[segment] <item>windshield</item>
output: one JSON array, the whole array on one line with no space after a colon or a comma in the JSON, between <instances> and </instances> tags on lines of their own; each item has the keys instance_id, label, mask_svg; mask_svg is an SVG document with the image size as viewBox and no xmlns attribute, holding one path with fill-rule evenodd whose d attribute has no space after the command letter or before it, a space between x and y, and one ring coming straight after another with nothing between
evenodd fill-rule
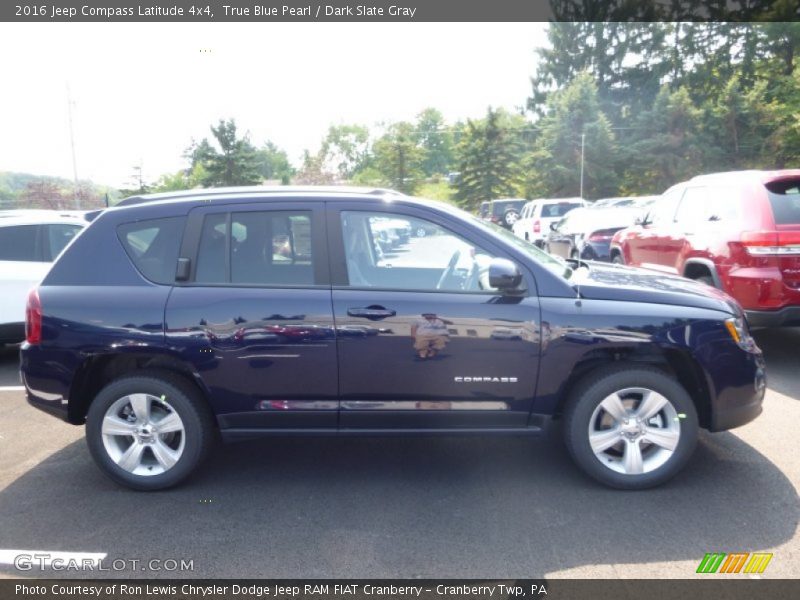
<instances>
[{"instance_id":1,"label":"windshield","mask_svg":"<svg viewBox=\"0 0 800 600\"><path fill-rule=\"evenodd\" d=\"M489 222L478 219L469 214L471 220L480 227L489 231L522 251L539 264L558 276L568 279L572 276L573 270L566 262L547 253L540 249L532 243L526 241L504 228Z\"/></svg>"}]
</instances>

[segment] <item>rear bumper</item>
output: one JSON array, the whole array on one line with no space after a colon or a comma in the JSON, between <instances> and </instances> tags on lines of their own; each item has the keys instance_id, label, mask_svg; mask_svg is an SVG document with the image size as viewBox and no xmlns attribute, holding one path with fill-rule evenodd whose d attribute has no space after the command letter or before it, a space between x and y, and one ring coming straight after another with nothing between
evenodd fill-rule
<instances>
[{"instance_id":1,"label":"rear bumper","mask_svg":"<svg viewBox=\"0 0 800 600\"><path fill-rule=\"evenodd\" d=\"M68 373L63 372L57 362L44 360L43 357L48 358L38 346L30 346L26 341L20 348L20 373L22 382L25 387L27 400L30 405L69 423L68 388ZM47 365L58 365L56 369L47 370Z\"/></svg>"},{"instance_id":2,"label":"rear bumper","mask_svg":"<svg viewBox=\"0 0 800 600\"><path fill-rule=\"evenodd\" d=\"M745 311L749 325L754 328L764 328L779 327L800 326L800 306L791 306L780 309L768 311L750 310Z\"/></svg>"}]
</instances>

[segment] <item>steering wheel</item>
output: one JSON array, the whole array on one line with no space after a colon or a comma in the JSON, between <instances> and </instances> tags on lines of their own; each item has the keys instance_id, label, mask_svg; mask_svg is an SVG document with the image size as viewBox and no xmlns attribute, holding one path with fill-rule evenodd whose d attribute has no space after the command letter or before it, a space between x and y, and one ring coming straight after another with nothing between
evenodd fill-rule
<instances>
[{"instance_id":1,"label":"steering wheel","mask_svg":"<svg viewBox=\"0 0 800 600\"><path fill-rule=\"evenodd\" d=\"M454 271L459 260L460 256L460 250L456 250L451 257L448 264L446 268L442 274L436 286L436 290L442 289L446 281L450 278Z\"/></svg>"}]
</instances>

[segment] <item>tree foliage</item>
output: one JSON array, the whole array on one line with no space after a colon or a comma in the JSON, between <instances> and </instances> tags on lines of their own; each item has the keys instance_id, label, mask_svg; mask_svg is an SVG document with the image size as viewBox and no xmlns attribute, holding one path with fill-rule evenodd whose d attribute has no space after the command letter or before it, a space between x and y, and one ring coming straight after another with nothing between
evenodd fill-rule
<instances>
[{"instance_id":1,"label":"tree foliage","mask_svg":"<svg viewBox=\"0 0 800 600\"><path fill-rule=\"evenodd\" d=\"M406 193L413 193L422 179L422 162L424 158L424 152L417 142L414 125L408 122L399 122L391 125L383 136L375 142L374 149L375 166L384 177L387 183L393 188Z\"/></svg>"},{"instance_id":2,"label":"tree foliage","mask_svg":"<svg viewBox=\"0 0 800 600\"><path fill-rule=\"evenodd\" d=\"M192 169L199 163L205 172L205 176L201 184L206 187L253 185L261 182L263 178L259 170L258 156L255 148L251 143L247 135L241 137L237 136L237 127L234 119L220 121L216 127L211 126L213 141L206 138L189 148L188 152L192 163Z\"/></svg>"},{"instance_id":3,"label":"tree foliage","mask_svg":"<svg viewBox=\"0 0 800 600\"><path fill-rule=\"evenodd\" d=\"M521 177L522 140L526 122L523 117L509 113L502 109L489 109L484 119L468 121L457 149L459 175L456 186L456 198L460 205L469 209L476 209L482 201L517 195Z\"/></svg>"}]
</instances>

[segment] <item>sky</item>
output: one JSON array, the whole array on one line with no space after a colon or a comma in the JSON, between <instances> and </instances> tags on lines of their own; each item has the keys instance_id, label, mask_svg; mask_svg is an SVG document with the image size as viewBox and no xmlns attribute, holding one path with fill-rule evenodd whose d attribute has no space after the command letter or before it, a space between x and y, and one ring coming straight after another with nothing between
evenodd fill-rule
<instances>
[{"instance_id":1,"label":"sky","mask_svg":"<svg viewBox=\"0 0 800 600\"><path fill-rule=\"evenodd\" d=\"M232 118L257 146L269 139L287 151L297 165L304 149L316 151L330 124L360 123L373 127L382 122L413 119L424 107L438 107L448 121L483 116L488 106L512 109L525 105L537 59L533 49L546 43L545 24L537 23L17 23L0 23L0 56L4 56L0 92L0 170L73 178L67 90L71 99L78 178L118 187L132 184L134 166L141 164L145 181L187 166L182 154L192 140L210 136L209 126L222 118Z\"/></svg>"}]
</instances>

